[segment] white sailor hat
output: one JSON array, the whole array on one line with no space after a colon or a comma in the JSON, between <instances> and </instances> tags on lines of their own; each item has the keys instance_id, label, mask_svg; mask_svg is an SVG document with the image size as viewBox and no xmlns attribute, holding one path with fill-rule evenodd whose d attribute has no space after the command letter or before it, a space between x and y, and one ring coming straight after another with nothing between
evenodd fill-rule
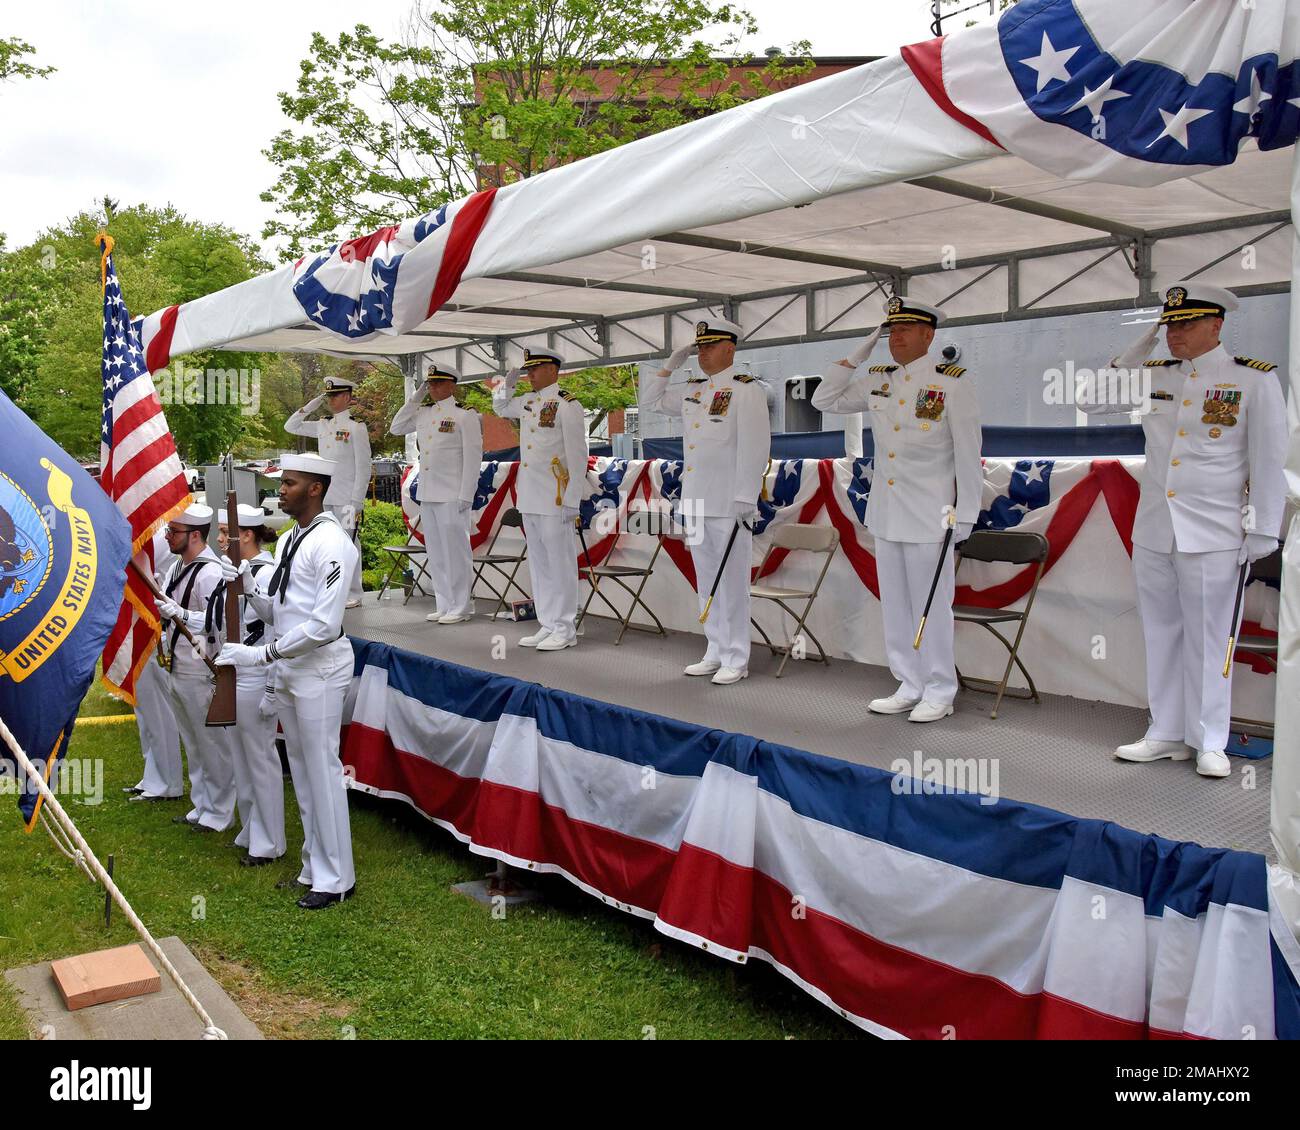
<instances>
[{"instance_id":1,"label":"white sailor hat","mask_svg":"<svg viewBox=\"0 0 1300 1130\"><path fill-rule=\"evenodd\" d=\"M559 369L563 367L564 362L556 353L525 348L523 361L520 367L525 370L533 368L543 364L555 364Z\"/></svg>"},{"instance_id":2,"label":"white sailor hat","mask_svg":"<svg viewBox=\"0 0 1300 1130\"><path fill-rule=\"evenodd\" d=\"M342 391L352 391L355 386L355 382L346 378L336 377L327 377L324 381L324 388L326 393L330 393Z\"/></svg>"},{"instance_id":3,"label":"white sailor hat","mask_svg":"<svg viewBox=\"0 0 1300 1130\"><path fill-rule=\"evenodd\" d=\"M695 345L702 345L717 342L727 341L738 344L742 336L741 327L736 323L723 319L708 318L696 322Z\"/></svg>"},{"instance_id":4,"label":"white sailor hat","mask_svg":"<svg viewBox=\"0 0 1300 1130\"><path fill-rule=\"evenodd\" d=\"M455 383L460 381L461 376L458 370L448 366L429 362L425 375L425 381L449 380Z\"/></svg>"},{"instance_id":5,"label":"white sailor hat","mask_svg":"<svg viewBox=\"0 0 1300 1130\"><path fill-rule=\"evenodd\" d=\"M335 462L327 460L315 453L285 453L280 460L280 471L296 471L324 477L333 477L339 465Z\"/></svg>"},{"instance_id":6,"label":"white sailor hat","mask_svg":"<svg viewBox=\"0 0 1300 1130\"><path fill-rule=\"evenodd\" d=\"M256 507L245 504L239 504L237 508L237 521L240 528L258 528L265 525L268 517L260 507Z\"/></svg>"},{"instance_id":7,"label":"white sailor hat","mask_svg":"<svg viewBox=\"0 0 1300 1130\"><path fill-rule=\"evenodd\" d=\"M1225 313L1239 309L1239 301L1231 292L1225 289L1189 281L1174 283L1165 291L1163 310L1158 324L1186 321L1208 316L1223 317Z\"/></svg>"},{"instance_id":8,"label":"white sailor hat","mask_svg":"<svg viewBox=\"0 0 1300 1130\"><path fill-rule=\"evenodd\" d=\"M174 524L193 527L200 527L210 524L213 516L213 508L197 503L192 503L184 512L171 519Z\"/></svg>"},{"instance_id":9,"label":"white sailor hat","mask_svg":"<svg viewBox=\"0 0 1300 1130\"><path fill-rule=\"evenodd\" d=\"M904 295L894 295L884 304L885 325L912 324L920 324L935 328L947 318L943 311L931 305L910 299Z\"/></svg>"}]
</instances>

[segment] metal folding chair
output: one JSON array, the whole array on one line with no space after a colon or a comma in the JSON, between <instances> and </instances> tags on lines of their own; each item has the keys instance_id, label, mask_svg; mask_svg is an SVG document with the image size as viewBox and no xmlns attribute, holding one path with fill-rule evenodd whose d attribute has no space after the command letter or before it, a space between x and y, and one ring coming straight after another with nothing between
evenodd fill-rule
<instances>
[{"instance_id":1,"label":"metal folding chair","mask_svg":"<svg viewBox=\"0 0 1300 1130\"><path fill-rule=\"evenodd\" d=\"M978 624L990 632L1009 651L1008 660L1000 681L965 676L957 669L958 683L963 690L997 694L990 718L996 720L1003 697L1041 701L1032 678L1017 654L1050 548L1047 539L1040 534L1010 530L1000 531L982 531L974 532L960 549L961 561L971 560L992 563L1019 565L1035 563L1037 568L1023 611L954 605L953 610L954 620ZM1008 692L1007 685L1013 664L1019 668L1028 685L1027 691L1016 690ZM993 625L1014 622L1019 624L1013 643L1001 634Z\"/></svg>"},{"instance_id":2,"label":"metal folding chair","mask_svg":"<svg viewBox=\"0 0 1300 1130\"><path fill-rule=\"evenodd\" d=\"M377 596L377 601L382 601L398 569L402 567L404 562L415 564L417 557L423 559L418 562L419 568L403 601L404 607L417 589L424 596L432 595L421 585L421 580L428 576L428 560L425 546L416 540L416 532L420 527L420 517L417 515L405 544L396 546L383 546L382 551L388 554L392 563Z\"/></svg>"},{"instance_id":3,"label":"metal folding chair","mask_svg":"<svg viewBox=\"0 0 1300 1130\"><path fill-rule=\"evenodd\" d=\"M589 583L590 591L578 617L579 625L585 618L593 600L598 596L620 623L620 630L615 645L620 644L628 628L666 635L666 629L641 595L653 571L655 563L662 548L658 535L666 532L665 528L670 521L668 515L652 510L628 510L624 528L617 531L615 541L605 559L605 564L579 567L579 577ZM655 547L647 563L642 566L613 563L615 555L625 534L655 538ZM632 598L626 613L620 612L599 587L603 579L618 585ZM631 623L631 617L639 605L653 621L655 626ZM634 589L631 583L638 580Z\"/></svg>"},{"instance_id":4,"label":"metal folding chair","mask_svg":"<svg viewBox=\"0 0 1300 1130\"><path fill-rule=\"evenodd\" d=\"M1278 642L1276 636L1266 636L1259 634L1250 634L1237 637L1234 654L1245 653L1258 657L1276 673L1277 666ZM1250 567L1247 584L1255 580L1280 582L1282 567L1282 548L1280 547L1273 553L1257 561ZM1232 716L1229 725L1234 729L1271 739L1274 735L1274 726L1272 722Z\"/></svg>"},{"instance_id":5,"label":"metal folding chair","mask_svg":"<svg viewBox=\"0 0 1300 1130\"><path fill-rule=\"evenodd\" d=\"M781 677L796 642L806 633L818 650L815 659L829 666L829 658L821 644L806 626L806 621L839 544L839 533L831 526L784 524L775 528L759 571L761 575L770 555L778 549L824 554L824 562L812 589L799 589L773 585L761 580L750 586L751 599L771 600L796 621L789 645L776 645L758 622L751 617L751 622L761 635L772 655L783 654L775 677ZM787 601L804 601L803 610L797 612Z\"/></svg>"},{"instance_id":6,"label":"metal folding chair","mask_svg":"<svg viewBox=\"0 0 1300 1130\"><path fill-rule=\"evenodd\" d=\"M518 509L513 507L504 511L497 529L483 554L474 556L475 573L471 585L471 595L478 583L482 582L499 599L489 618L494 619L505 607L512 587L519 592L521 598L528 599L529 595L517 582L516 577L520 567L527 557L527 545L526 540L518 554L497 553L494 548L503 530L509 528L523 531L523 518ZM489 568L504 578L504 582L499 589L485 573Z\"/></svg>"}]
</instances>

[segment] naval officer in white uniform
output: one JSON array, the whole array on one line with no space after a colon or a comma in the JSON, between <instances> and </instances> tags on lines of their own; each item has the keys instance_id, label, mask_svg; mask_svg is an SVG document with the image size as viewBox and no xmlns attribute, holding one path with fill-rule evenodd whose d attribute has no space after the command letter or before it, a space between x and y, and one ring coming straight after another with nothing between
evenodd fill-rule
<instances>
[{"instance_id":1,"label":"naval officer in white uniform","mask_svg":"<svg viewBox=\"0 0 1300 1130\"><path fill-rule=\"evenodd\" d=\"M1128 371L1141 366L1150 383L1133 404L1092 391L1078 407L1092 415L1140 411L1145 440L1145 463L1133 533L1133 565L1145 641L1151 725L1142 739L1114 750L1116 757L1127 761L1190 760L1194 754L1199 775L1225 778L1232 771L1226 754L1231 708L1231 679L1222 676L1240 566L1268 555L1277 548L1285 497L1286 405L1275 364L1229 355L1220 340L1225 314L1239 308L1237 298L1225 289L1184 281L1166 289L1160 321L1111 364ZM1170 358L1151 357L1160 325L1164 325Z\"/></svg>"},{"instance_id":2,"label":"naval officer in white uniform","mask_svg":"<svg viewBox=\"0 0 1300 1130\"><path fill-rule=\"evenodd\" d=\"M324 506L338 518L342 527L355 542L362 517L372 472L370 442L365 424L351 417L350 409L353 399L353 381L331 376L324 381L325 392L291 415L284 425L287 433L317 439L317 454L337 466ZM362 577L359 567L352 581L347 608L359 606L362 594ZM329 419L307 420L323 403L330 414Z\"/></svg>"},{"instance_id":3,"label":"naval officer in white uniform","mask_svg":"<svg viewBox=\"0 0 1300 1130\"><path fill-rule=\"evenodd\" d=\"M764 387L747 374L736 374L733 361L742 330L733 322L713 318L697 322L694 343L674 351L642 396L643 407L683 418L683 473L681 481L681 507L694 567L701 615L734 531L734 540L704 627L708 647L702 660L683 669L687 676L712 676L711 683L729 686L747 677L750 646L750 577L752 561L752 524L759 514L758 504L770 451L770 428ZM697 350L701 375L680 383L670 383L670 376Z\"/></svg>"},{"instance_id":4,"label":"naval officer in white uniform","mask_svg":"<svg viewBox=\"0 0 1300 1130\"><path fill-rule=\"evenodd\" d=\"M138 783L125 789L131 801L149 801L182 797L184 792L184 769L181 756L179 734L170 695L168 672L160 663L152 661L143 664L137 677L135 712L144 764L143 775ZM154 578L161 589L176 558L168 548L166 531L163 527L153 537ZM158 656L164 656L169 628L164 620L158 647Z\"/></svg>"},{"instance_id":5,"label":"naval officer in white uniform","mask_svg":"<svg viewBox=\"0 0 1300 1130\"><path fill-rule=\"evenodd\" d=\"M945 317L938 308L898 295L887 300L882 327L850 357L831 366L812 397L813 406L826 413L865 412L872 429L875 456L865 521L874 538L886 654L891 672L900 684L894 695L871 701L869 710L884 714L907 713L912 722L933 722L952 714L957 685L953 646L954 561L951 547L945 556L919 651L912 646L949 526L954 526L952 546L966 541L978 519L982 501L981 432L976 388L962 367L949 363L933 345L935 330ZM861 368L884 328L894 363Z\"/></svg>"},{"instance_id":6,"label":"naval officer in white uniform","mask_svg":"<svg viewBox=\"0 0 1300 1130\"><path fill-rule=\"evenodd\" d=\"M520 420L520 459L517 483L517 506L523 518L539 631L519 640L519 645L543 651L561 650L577 644L576 620L578 593L576 522L587 487L586 475L588 459L583 405L572 395L557 386L562 360L556 354L526 349L522 366L509 372L501 382L491 382L494 412L500 417ZM521 372L527 373L534 391L515 398L513 393Z\"/></svg>"},{"instance_id":7,"label":"naval officer in white uniform","mask_svg":"<svg viewBox=\"0 0 1300 1130\"><path fill-rule=\"evenodd\" d=\"M459 374L452 368L430 364L425 382L395 415L389 432L394 435L417 434L419 449L418 490L422 532L438 610L425 618L443 626L471 620L472 552L470 542L470 527L483 453L482 421L478 413L457 403L454 397Z\"/></svg>"},{"instance_id":8,"label":"naval officer in white uniform","mask_svg":"<svg viewBox=\"0 0 1300 1130\"><path fill-rule=\"evenodd\" d=\"M166 626L164 645L169 661L169 685L174 715L188 760L191 789L191 810L173 822L187 823L201 831L223 831L234 822L235 795L230 733L227 727L206 727L206 717L213 693L213 681L201 653L182 636L177 622L184 622L196 640L202 641L204 616L209 599L222 581L219 559L206 542L214 511L205 505L193 504L182 514L171 519L167 527L169 549L177 556L162 587L166 598L158 603L159 615L174 622Z\"/></svg>"},{"instance_id":9,"label":"naval officer in white uniform","mask_svg":"<svg viewBox=\"0 0 1300 1130\"><path fill-rule=\"evenodd\" d=\"M297 882L308 890L297 902L304 909L316 910L352 896L355 883L346 786L339 754L340 728L344 702L353 672L353 650L341 627L351 573L360 568L359 551L334 514L323 507L336 466L313 454L284 455L279 496L282 511L296 521L298 528L277 542L275 569L265 586L244 561L238 571L227 561L222 568L227 580L242 575L245 593L257 615L275 631L273 644L224 644L217 664L261 668L276 661L278 710L304 830L302 865Z\"/></svg>"}]
</instances>

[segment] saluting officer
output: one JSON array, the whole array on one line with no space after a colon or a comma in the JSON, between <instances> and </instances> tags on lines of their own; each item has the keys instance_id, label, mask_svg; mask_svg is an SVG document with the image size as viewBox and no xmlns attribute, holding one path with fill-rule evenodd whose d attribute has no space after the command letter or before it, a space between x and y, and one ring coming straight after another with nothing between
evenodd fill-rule
<instances>
[{"instance_id":1,"label":"saluting officer","mask_svg":"<svg viewBox=\"0 0 1300 1130\"><path fill-rule=\"evenodd\" d=\"M166 598L157 604L162 617L174 621L165 633L164 645L170 668L169 685L174 716L187 755L191 788L191 811L173 820L206 831L223 831L233 823L235 797L230 735L226 727L206 727L206 718L213 692L212 679L202 656L181 634L178 622L183 622L197 640L201 640L207 602L223 579L219 559L207 543L214 511L205 505L193 504L183 513L171 519L167 527L168 548L177 556L162 587Z\"/></svg>"},{"instance_id":2,"label":"saluting officer","mask_svg":"<svg viewBox=\"0 0 1300 1130\"><path fill-rule=\"evenodd\" d=\"M334 514L323 507L336 466L314 454L284 455L279 496L282 511L297 522L297 529L277 541L275 570L265 586L246 561L237 569L227 561L221 570L228 580L239 575L254 612L275 631L272 644L224 644L217 664L264 669L275 661L279 721L282 727L304 831L302 866L297 882L308 890L296 905L313 911L353 895L355 882L346 787L339 754L341 717L353 670L353 652L341 626L351 574L360 568L359 551Z\"/></svg>"},{"instance_id":3,"label":"saluting officer","mask_svg":"<svg viewBox=\"0 0 1300 1130\"><path fill-rule=\"evenodd\" d=\"M427 621L447 625L472 619L470 522L483 453L482 423L478 413L457 403L453 395L461 375L452 368L430 364L424 383L395 415L389 432L394 435L417 434L419 447L418 491L422 531L438 610L426 617Z\"/></svg>"},{"instance_id":4,"label":"saluting officer","mask_svg":"<svg viewBox=\"0 0 1300 1130\"><path fill-rule=\"evenodd\" d=\"M318 455L337 466L325 503L326 508L335 514L346 533L356 542L372 472L370 444L366 424L351 417L350 410L354 395L354 381L331 376L324 381L325 391L290 416L284 427L288 433L317 439ZM359 606L362 593L361 569L352 579L347 608ZM323 403L330 414L330 419L307 420Z\"/></svg>"},{"instance_id":5,"label":"saluting officer","mask_svg":"<svg viewBox=\"0 0 1300 1130\"><path fill-rule=\"evenodd\" d=\"M136 681L135 713L144 763L143 775L138 783L125 789L131 801L149 801L181 797L184 792L184 770L180 749L179 733L171 701L167 671L158 661L142 665ZM153 544L155 579L161 589L175 559L167 545L166 528L154 533ZM157 658L164 656L168 627L164 621Z\"/></svg>"},{"instance_id":6,"label":"saluting officer","mask_svg":"<svg viewBox=\"0 0 1300 1130\"><path fill-rule=\"evenodd\" d=\"M242 826L234 844L247 852L240 860L242 866L258 866L272 863L286 853L283 784L279 755L275 747L276 716L275 667L272 663L264 672L250 666L237 669L237 722L230 732L237 808ZM237 515L241 560L249 562L249 571L255 578L274 566L273 558L263 547L276 539L274 531L266 524L266 516L260 508L239 504ZM215 655L225 639L226 585L217 586L209 600L203 627ZM246 595L241 598L241 643L252 646L271 642L266 624L257 614ZM228 540L228 530L222 524L223 540Z\"/></svg>"},{"instance_id":7,"label":"saluting officer","mask_svg":"<svg viewBox=\"0 0 1300 1130\"><path fill-rule=\"evenodd\" d=\"M581 502L586 493L587 449L583 405L571 394L557 386L562 359L553 353L525 349L522 368L511 370L501 382L484 382L491 388L496 416L520 420L520 461L517 483L517 506L523 518L539 631L519 640L520 646L535 647L541 652L575 647L578 585L575 525ZM527 372L534 391L513 399L512 395L521 372Z\"/></svg>"},{"instance_id":8,"label":"saluting officer","mask_svg":"<svg viewBox=\"0 0 1300 1130\"><path fill-rule=\"evenodd\" d=\"M750 646L750 573L752 561L752 522L759 516L758 502L771 447L766 392L752 376L735 373L734 360L742 329L735 323L719 319L697 321L694 343L674 351L642 397L643 406L683 419L683 473L681 481L681 507L694 565L699 606L702 615L715 578L721 577L704 626L707 644L703 659L683 669L688 676L712 675L712 684L731 685L747 677ZM669 378L696 350L702 375L674 385Z\"/></svg>"},{"instance_id":9,"label":"saluting officer","mask_svg":"<svg viewBox=\"0 0 1300 1130\"><path fill-rule=\"evenodd\" d=\"M907 713L912 722L933 722L952 714L957 685L953 646L954 559L951 551L945 556L919 650L912 646L949 525L955 526L952 544L965 542L978 518L982 501L981 432L976 389L962 367L947 362L933 346L935 330L945 317L938 308L896 295L886 302L883 326L851 356L830 367L811 400L823 412L868 414L874 442L874 466L865 519L874 541L886 653L891 672L900 684L895 694L871 701L869 710L884 714ZM885 327L894 364L875 365L858 372Z\"/></svg>"},{"instance_id":10,"label":"saluting officer","mask_svg":"<svg viewBox=\"0 0 1300 1130\"><path fill-rule=\"evenodd\" d=\"M1128 761L1189 760L1195 751L1197 772L1206 777L1227 777L1231 770L1226 753L1231 707L1231 679L1222 676L1240 566L1268 555L1277 548L1285 495L1285 401L1275 364L1229 355L1220 342L1225 313L1238 309L1238 299L1225 289L1183 281L1168 288L1159 322L1112 363L1123 368L1143 368L1150 377L1150 390L1138 398L1145 439L1145 463L1133 533L1132 558L1145 642L1151 724L1142 740L1115 749L1115 757ZM1091 415L1131 411L1136 406L1095 396L1079 406ZM1150 359L1160 325L1165 326L1170 359Z\"/></svg>"}]
</instances>

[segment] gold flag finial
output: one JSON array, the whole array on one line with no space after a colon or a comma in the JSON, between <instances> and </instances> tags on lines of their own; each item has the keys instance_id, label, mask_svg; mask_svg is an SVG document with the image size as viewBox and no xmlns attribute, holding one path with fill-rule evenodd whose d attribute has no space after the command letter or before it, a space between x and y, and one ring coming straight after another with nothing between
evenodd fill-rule
<instances>
[{"instance_id":1,"label":"gold flag finial","mask_svg":"<svg viewBox=\"0 0 1300 1130\"><path fill-rule=\"evenodd\" d=\"M115 243L112 237L102 230L96 234L95 241L101 249L101 292L106 285L107 266L108 258L114 249Z\"/></svg>"}]
</instances>

